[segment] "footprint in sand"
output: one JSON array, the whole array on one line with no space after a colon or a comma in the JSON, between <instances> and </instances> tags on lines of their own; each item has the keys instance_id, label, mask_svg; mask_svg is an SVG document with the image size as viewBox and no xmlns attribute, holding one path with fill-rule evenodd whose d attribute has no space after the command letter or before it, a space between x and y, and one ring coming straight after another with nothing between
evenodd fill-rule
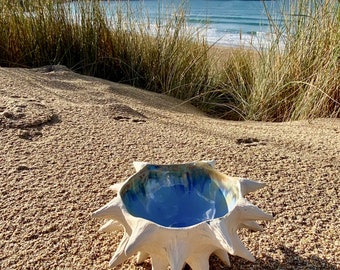
<instances>
[{"instance_id":1,"label":"footprint in sand","mask_svg":"<svg viewBox=\"0 0 340 270\"><path fill-rule=\"evenodd\" d=\"M43 125L59 122L58 116L49 108L39 100L31 99L27 97L13 96L8 97L6 96L0 96L0 128L7 128L18 129L18 135L21 139L31 140L35 137L42 136L42 132L40 130Z\"/></svg>"},{"instance_id":2,"label":"footprint in sand","mask_svg":"<svg viewBox=\"0 0 340 270\"><path fill-rule=\"evenodd\" d=\"M112 117L114 120L122 122L126 122L141 123L146 122L147 117L143 114L137 111L126 105L117 103L112 103L102 106L102 108L103 114L109 117Z\"/></svg>"},{"instance_id":3,"label":"footprint in sand","mask_svg":"<svg viewBox=\"0 0 340 270\"><path fill-rule=\"evenodd\" d=\"M243 145L247 147L255 146L260 145L266 145L266 142L260 140L256 138L248 137L244 138L240 138L236 140L236 144Z\"/></svg>"}]
</instances>

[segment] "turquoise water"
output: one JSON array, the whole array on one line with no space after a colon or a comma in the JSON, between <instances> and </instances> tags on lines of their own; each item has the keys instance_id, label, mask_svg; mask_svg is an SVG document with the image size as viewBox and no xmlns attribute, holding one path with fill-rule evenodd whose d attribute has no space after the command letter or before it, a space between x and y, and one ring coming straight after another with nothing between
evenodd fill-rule
<instances>
[{"instance_id":1,"label":"turquoise water","mask_svg":"<svg viewBox=\"0 0 340 270\"><path fill-rule=\"evenodd\" d=\"M257 46L258 42L268 37L269 29L267 17L265 12L264 3L272 14L277 14L282 4L283 0L271 1L239 1L217 0L190 0L186 2L186 16L188 24L195 29L199 28L201 33L209 43L216 43L220 45L230 46L249 45ZM151 20L151 24L155 22L156 18L159 18L160 13L165 12L174 7L178 7L179 0L171 1L143 0L145 1L130 1L130 6L147 11L148 15ZM116 2L109 1L110 5L115 5ZM108 5L108 1L103 1L103 5Z\"/></svg>"},{"instance_id":2,"label":"turquoise water","mask_svg":"<svg viewBox=\"0 0 340 270\"><path fill-rule=\"evenodd\" d=\"M243 44L248 45L252 42L256 44L258 40L264 38L268 35L269 29L268 19L265 11L264 2L262 1L232 1L220 0L216 1L206 0L191 0L190 3L191 7L188 22L192 24L196 24L203 21L207 18L208 23L206 35L208 42L213 43L217 43L221 45L239 45ZM278 13L281 5L281 1L265 1L265 4L272 14Z\"/></svg>"}]
</instances>

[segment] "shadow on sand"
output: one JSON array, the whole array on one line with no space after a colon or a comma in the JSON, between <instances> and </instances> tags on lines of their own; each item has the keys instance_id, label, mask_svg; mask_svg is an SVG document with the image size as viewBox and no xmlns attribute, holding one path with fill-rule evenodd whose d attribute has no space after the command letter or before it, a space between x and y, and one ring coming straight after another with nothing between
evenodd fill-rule
<instances>
[{"instance_id":1,"label":"shadow on sand","mask_svg":"<svg viewBox=\"0 0 340 270\"><path fill-rule=\"evenodd\" d=\"M332 264L325 260L316 256L312 256L305 258L301 257L300 255L290 248L284 246L280 246L276 248L284 255L284 259L279 261L269 256L264 255L264 258L258 258L254 263L250 262L245 262L242 258L230 256L231 267L223 266L223 263L216 258L211 257L210 264L210 269L226 269L231 270L242 269L275 270L280 269L284 270L288 269L295 270L308 270L306 269L314 270L318 269L329 270L338 270L337 266ZM215 264L215 267L212 266ZM215 259L215 263L213 262ZM216 262L219 261L219 263Z\"/></svg>"},{"instance_id":2,"label":"shadow on sand","mask_svg":"<svg viewBox=\"0 0 340 270\"><path fill-rule=\"evenodd\" d=\"M265 256L264 258L258 259L254 263L248 262L241 258L233 256L230 256L231 267L227 266L215 256L211 256L210 261L210 270L238 270L242 269L247 270L251 269L254 270L276 270L280 269L285 270L289 269L294 270L298 269L299 270L316 270L320 269L325 270L338 270L337 266L331 264L325 260L320 258L316 256L312 256L307 258L303 258L298 254L291 249L284 246L279 246L278 249L283 253L284 257L283 261L276 260L269 256ZM151 270L152 268L151 263L144 263L135 268L142 270ZM184 268L184 270L189 270L191 269L187 264Z\"/></svg>"}]
</instances>

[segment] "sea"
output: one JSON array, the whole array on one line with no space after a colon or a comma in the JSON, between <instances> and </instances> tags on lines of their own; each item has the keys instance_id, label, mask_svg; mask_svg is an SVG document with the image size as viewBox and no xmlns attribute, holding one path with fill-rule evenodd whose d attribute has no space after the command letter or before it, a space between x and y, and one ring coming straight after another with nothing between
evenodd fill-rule
<instances>
[{"instance_id":1,"label":"sea","mask_svg":"<svg viewBox=\"0 0 340 270\"><path fill-rule=\"evenodd\" d=\"M222 46L253 46L258 47L265 44L269 38L270 28L268 20L267 11L278 24L280 11L285 1L281 0L271 1L262 1L240 0L236 1L222 0L188 0L184 3L186 14L186 20L189 26L195 29L199 29L201 33L209 44L216 44ZM146 0L142 1L130 1L130 3L136 7L142 5L148 12L153 19L158 18L160 12L166 12L170 8L176 6L176 1L164 1L160 4L159 0ZM184 1L178 0L177 7Z\"/></svg>"},{"instance_id":2,"label":"sea","mask_svg":"<svg viewBox=\"0 0 340 270\"><path fill-rule=\"evenodd\" d=\"M175 11L180 5L184 6L186 21L189 27L195 30L199 31L200 35L210 44L216 44L220 46L236 47L237 46L248 46L259 47L269 41L270 33L270 28L266 11L270 13L272 17L278 20L280 12L284 3L290 1L280 0L273 1L249 0L230 1L225 0L139 0L133 1L102 1L102 4L109 10L127 2L132 10L142 10L146 12L150 24L156 24L156 20L160 18L171 10Z\"/></svg>"},{"instance_id":3,"label":"sea","mask_svg":"<svg viewBox=\"0 0 340 270\"><path fill-rule=\"evenodd\" d=\"M245 0L241 1L215 0L190 0L190 9L187 18L187 22L191 25L198 27L206 22L206 31L204 34L209 44L215 43L224 46L253 46L258 47L269 41L270 33L270 26L268 20L268 16L265 12L269 12L273 19L279 24L281 23L279 19L282 5L281 1L255 1Z\"/></svg>"}]
</instances>

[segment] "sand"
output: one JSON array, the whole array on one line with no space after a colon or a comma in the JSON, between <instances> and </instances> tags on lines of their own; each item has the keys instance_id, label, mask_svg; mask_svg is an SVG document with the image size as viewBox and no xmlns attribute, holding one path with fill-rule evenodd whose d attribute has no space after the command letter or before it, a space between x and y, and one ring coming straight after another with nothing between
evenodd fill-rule
<instances>
[{"instance_id":1,"label":"sand","mask_svg":"<svg viewBox=\"0 0 340 270\"><path fill-rule=\"evenodd\" d=\"M0 269L108 269L108 262L119 242L120 234L101 234L97 232L103 221L91 218L91 213L114 197L108 186L123 181L134 172L132 162L137 160L163 164L214 159L218 170L230 175L245 177L267 183L265 188L246 197L253 203L276 217L273 221L260 223L266 228L263 232L252 233L246 230L240 230L241 239L257 259L255 263L248 262L241 258L231 256L232 267L228 267L212 255L210 259L210 269L340 269L340 212L339 207L340 119L320 119L282 123L236 122L210 118L191 106L172 98L123 85L77 74L59 66L32 70L0 68L0 206ZM152 269L149 260L137 267L132 258L116 269Z\"/></svg>"}]
</instances>

